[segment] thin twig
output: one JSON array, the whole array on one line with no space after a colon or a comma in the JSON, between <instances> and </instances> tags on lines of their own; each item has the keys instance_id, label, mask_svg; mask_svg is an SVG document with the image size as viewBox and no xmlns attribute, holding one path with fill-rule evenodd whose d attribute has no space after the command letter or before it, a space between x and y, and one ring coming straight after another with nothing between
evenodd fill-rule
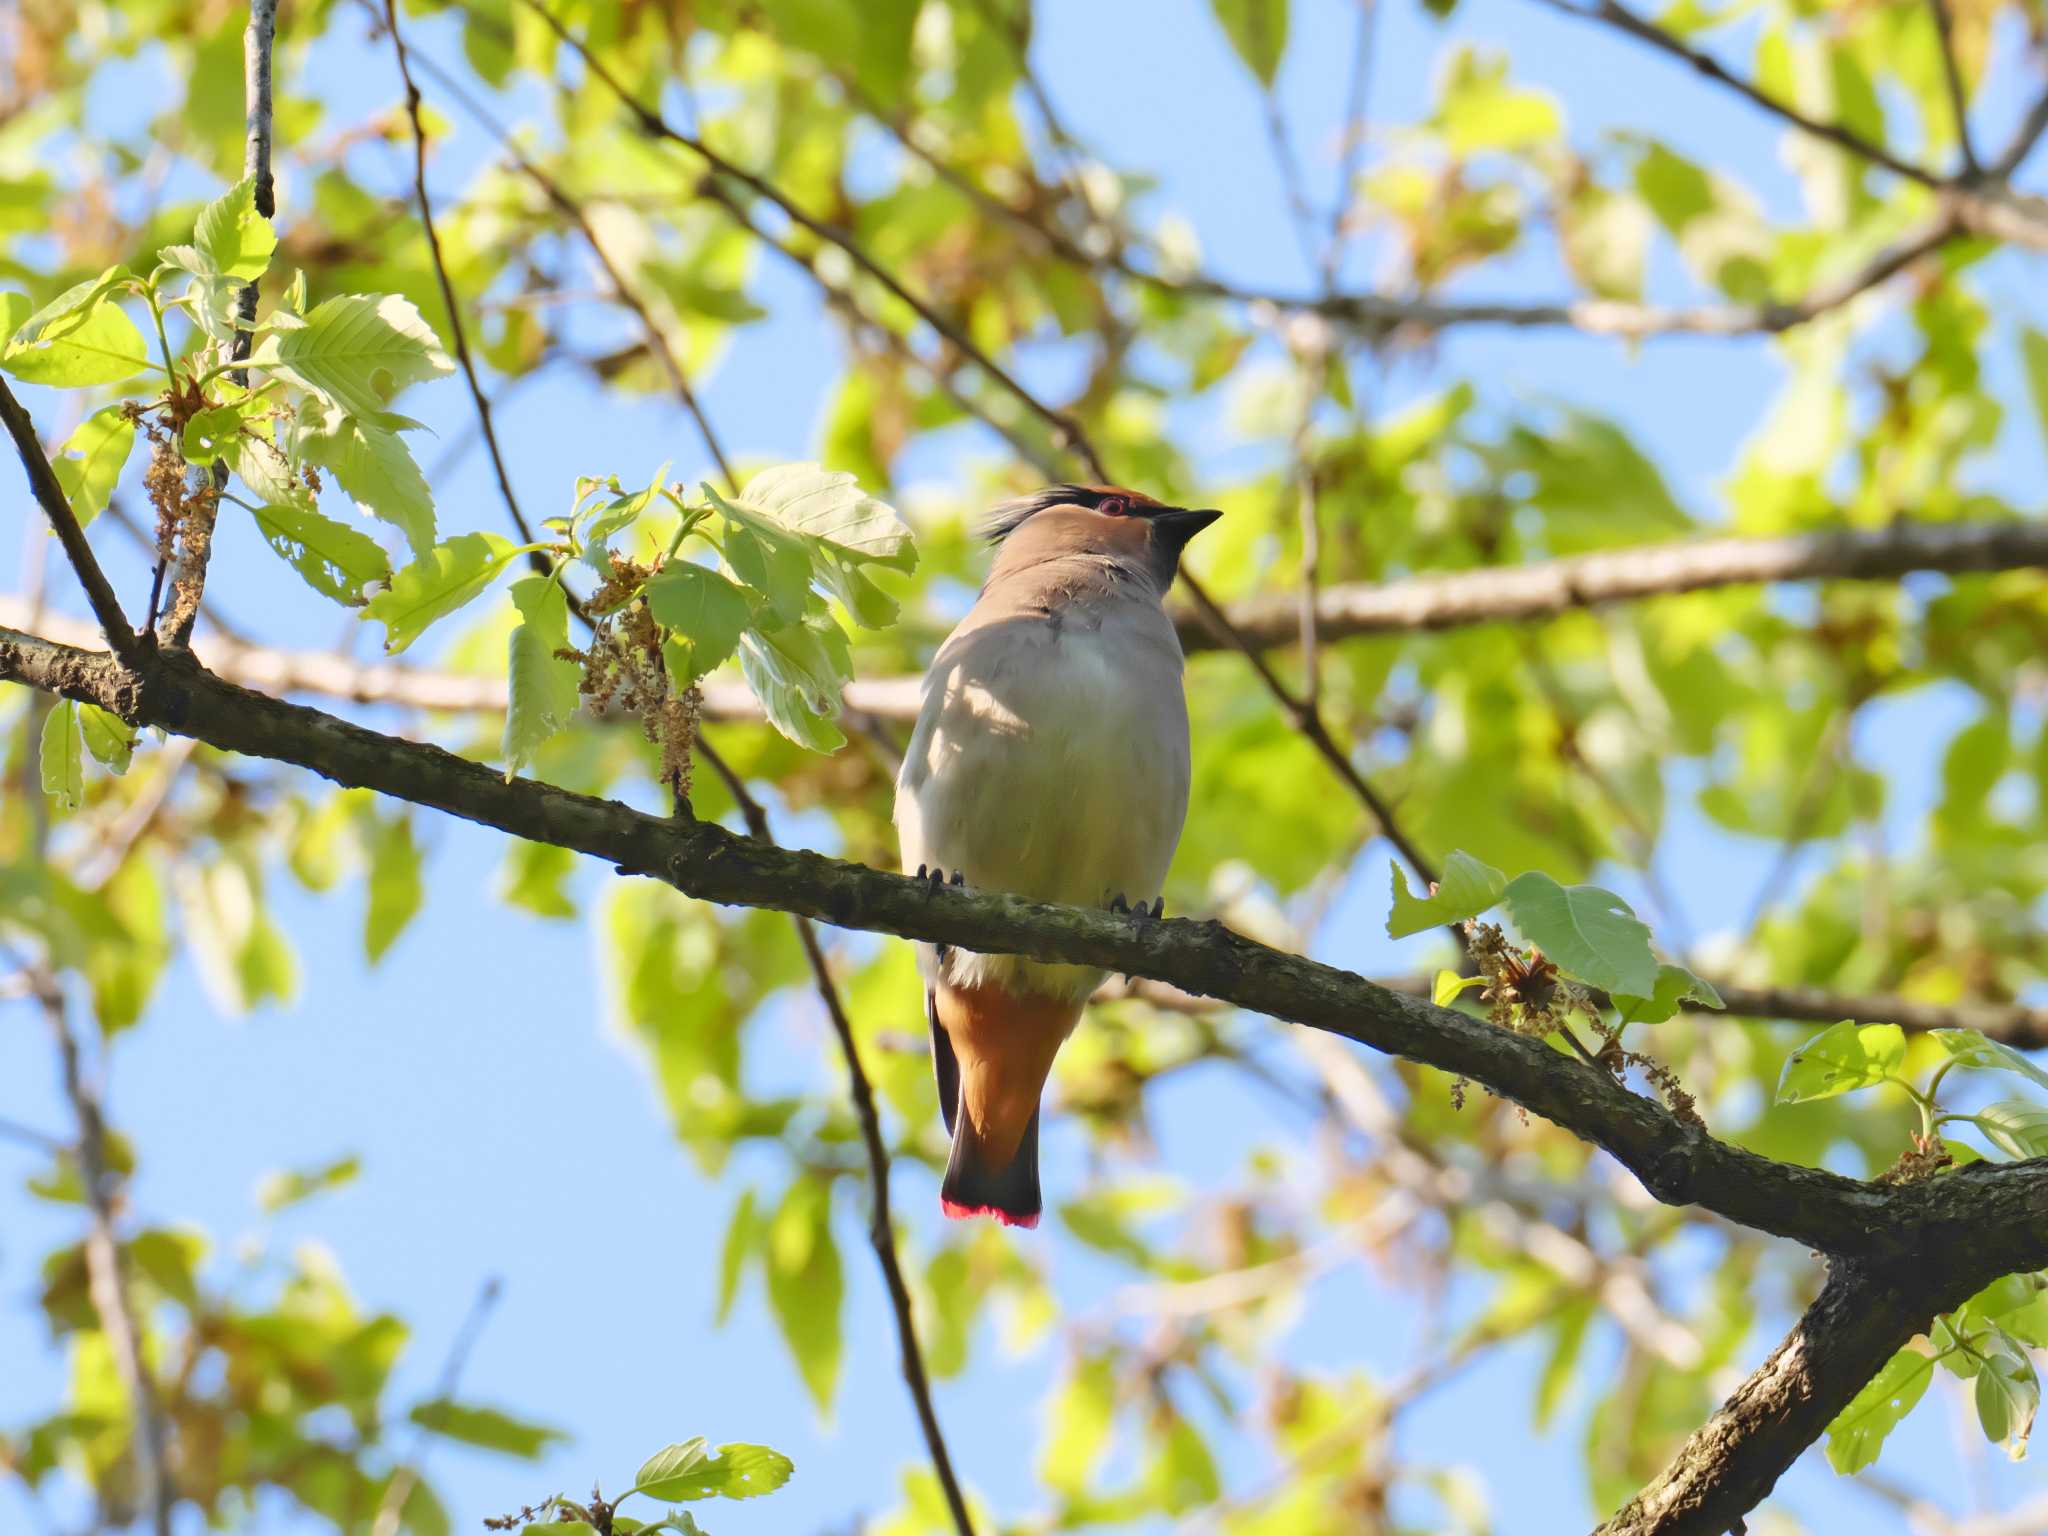
<instances>
[{"instance_id":1,"label":"thin twig","mask_svg":"<svg viewBox=\"0 0 2048 1536\"><path fill-rule=\"evenodd\" d=\"M2048 92L2044 92L2036 101L2016 131L2012 140L1991 170L1991 176L1997 180L2005 180L2016 172L2043 136L2048 133Z\"/></svg>"},{"instance_id":2,"label":"thin twig","mask_svg":"<svg viewBox=\"0 0 2048 1536\"><path fill-rule=\"evenodd\" d=\"M433 1403L442 1404L454 1399L467 1361L501 1293L501 1282L494 1275L483 1282L453 1340L439 1376ZM371 1536L396 1536L407 1503L420 1481L420 1466L432 1425L419 1418L414 1431L412 1453L396 1470L387 1484L371 1527Z\"/></svg>"},{"instance_id":3,"label":"thin twig","mask_svg":"<svg viewBox=\"0 0 2048 1536\"><path fill-rule=\"evenodd\" d=\"M515 495L495 429L491 402L483 390L470 349L458 299L447 266L433 216L426 175L427 153L421 94L411 74L409 54L399 26L396 0L386 0L385 19L403 84L414 149L414 185L424 233L441 295L448 315L453 346L474 405L477 422L504 505L523 542L532 544L536 536ZM550 567L546 555L534 550L529 557L535 569L545 574Z\"/></svg>"},{"instance_id":4,"label":"thin twig","mask_svg":"<svg viewBox=\"0 0 2048 1536\"><path fill-rule=\"evenodd\" d=\"M64 996L55 975L41 974L37 991L59 1055L63 1091L75 1114L78 1130L75 1152L90 1219L85 1248L90 1296L125 1389L135 1423L133 1441L138 1485L156 1536L170 1536L175 1493L170 1465L168 1428L144 1354L139 1324L128 1294L121 1248L115 1229L115 1187L108 1161L106 1132L99 1096L83 1070L77 1040L67 1021Z\"/></svg>"},{"instance_id":5,"label":"thin twig","mask_svg":"<svg viewBox=\"0 0 2048 1536\"><path fill-rule=\"evenodd\" d=\"M974 1526L938 1419L915 1322L912 1301L897 1252L890 1203L890 1159L872 1086L860 1057L856 1037L813 923L805 916L792 917L817 988L840 1045L869 1166L872 1210L868 1234L889 1293L899 1344L900 1364L957 1536L974 1536ZM700 737L696 752L713 767L733 797L753 838L767 844L773 841L765 811L724 757Z\"/></svg>"},{"instance_id":6,"label":"thin twig","mask_svg":"<svg viewBox=\"0 0 2048 1536\"><path fill-rule=\"evenodd\" d=\"M1921 185L1937 190L1945 186L1944 177L1905 160L1840 121L1813 117L1792 104L1777 99L1670 32L1616 0L1599 0L1592 4L1579 4L1572 0L1538 0L1551 9L1578 19L1599 21L1678 60L1769 113L1809 134Z\"/></svg>"},{"instance_id":7,"label":"thin twig","mask_svg":"<svg viewBox=\"0 0 2048 1536\"><path fill-rule=\"evenodd\" d=\"M1966 88L1962 77L1953 34L1953 20L1948 0L1928 0L1937 32L1944 77L1951 107L1965 179L1974 181L1982 176L1982 169L1974 148L1968 115Z\"/></svg>"},{"instance_id":8,"label":"thin twig","mask_svg":"<svg viewBox=\"0 0 2048 1536\"><path fill-rule=\"evenodd\" d=\"M1099 479L1109 478L1099 458L1076 422L1039 400L955 324L905 286L849 233L811 214L767 180L734 164L694 135L668 122L662 114L641 102L607 65L537 0L519 0L542 19L582 59L588 69L611 90L647 133L689 150L720 175L726 176L773 204L800 227L844 252L857 266L1043 420L1059 445L1079 453Z\"/></svg>"},{"instance_id":9,"label":"thin twig","mask_svg":"<svg viewBox=\"0 0 2048 1536\"><path fill-rule=\"evenodd\" d=\"M34 497L48 519L86 593L90 605L113 654L133 671L143 658L140 639L127 620L111 586L93 552L60 484L54 476L32 421L4 381L0 379L0 415L20 457Z\"/></svg>"},{"instance_id":10,"label":"thin twig","mask_svg":"<svg viewBox=\"0 0 2048 1536\"><path fill-rule=\"evenodd\" d=\"M244 33L245 133L243 176L253 179L254 211L267 220L276 215L273 163L273 58L278 0L251 0L249 20ZM178 530L179 551L175 573L171 574L173 595L158 632L162 644L188 646L208 572L220 493L226 488L228 472L225 461L217 461L206 475L213 494L189 499L184 525ZM253 278L237 292L235 312L237 322L230 346L230 358L239 363L250 357L259 289ZM161 560L152 579L151 611L152 617L166 571ZM247 388L247 369L236 369L231 376L237 384Z\"/></svg>"}]
</instances>

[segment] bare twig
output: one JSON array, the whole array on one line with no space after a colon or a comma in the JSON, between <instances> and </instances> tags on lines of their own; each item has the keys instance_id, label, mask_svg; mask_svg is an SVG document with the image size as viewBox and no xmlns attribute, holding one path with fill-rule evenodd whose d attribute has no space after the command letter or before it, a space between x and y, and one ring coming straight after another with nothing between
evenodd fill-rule
<instances>
[{"instance_id":1,"label":"bare twig","mask_svg":"<svg viewBox=\"0 0 2048 1536\"><path fill-rule=\"evenodd\" d=\"M504 505L523 542L532 543L536 536L515 495L496 433L491 401L483 390L469 346L466 329L435 224L427 182L427 150L421 94L412 76L408 51L399 26L396 0L386 0L385 21L401 76L414 149L414 186L423 228L436 278L448 316L453 346L473 403L478 426ZM535 569L544 573L550 565L542 551L532 551L529 558Z\"/></svg>"},{"instance_id":2,"label":"bare twig","mask_svg":"<svg viewBox=\"0 0 2048 1536\"><path fill-rule=\"evenodd\" d=\"M1833 144L1861 158L1929 188L1944 186L1942 177L1908 161L1839 121L1818 118L1774 97L1667 30L1615 0L1594 0L1586 5L1569 0L1539 0L1549 8L1580 19L1599 21L1662 52L1811 136Z\"/></svg>"},{"instance_id":3,"label":"bare twig","mask_svg":"<svg viewBox=\"0 0 2048 1536\"><path fill-rule=\"evenodd\" d=\"M1953 20L1948 0L1928 0L1938 36L1941 59L1965 180L1976 180L1983 174L1974 146L1968 116L1967 93L1962 77L1953 34Z\"/></svg>"},{"instance_id":4,"label":"bare twig","mask_svg":"<svg viewBox=\"0 0 2048 1536\"><path fill-rule=\"evenodd\" d=\"M4 381L0 379L0 416L22 461L34 498L50 523L83 588L111 651L125 664L133 668L142 653L139 638L129 624L42 449L34 424Z\"/></svg>"},{"instance_id":5,"label":"bare twig","mask_svg":"<svg viewBox=\"0 0 2048 1536\"><path fill-rule=\"evenodd\" d=\"M890 1203L890 1159L870 1079L861 1060L856 1037L813 923L801 915L792 918L819 994L839 1042L869 1166L872 1210L868 1233L889 1294L899 1345L900 1364L957 1536L975 1536L971 1517L936 1413L909 1292L898 1255ZM773 845L765 811L730 764L701 737L696 749L720 777L738 805L753 839Z\"/></svg>"},{"instance_id":6,"label":"bare twig","mask_svg":"<svg viewBox=\"0 0 2048 1536\"><path fill-rule=\"evenodd\" d=\"M495 1276L485 1279L452 1341L437 1382L434 1403L443 1405L455 1397L466 1362L500 1295L501 1283ZM416 1419L412 1451L388 1481L371 1527L370 1536L396 1536L409 1498L420 1483L420 1469L428 1436L434 1427L423 1419Z\"/></svg>"},{"instance_id":7,"label":"bare twig","mask_svg":"<svg viewBox=\"0 0 2048 1536\"><path fill-rule=\"evenodd\" d=\"M75 1152L90 1219L85 1245L89 1290L95 1311L127 1394L134 1421L133 1441L138 1483L155 1536L170 1536L176 1494L170 1464L169 1431L145 1357L138 1319L129 1298L115 1216L116 1187L107 1154L107 1137L99 1096L83 1069L77 1040L67 1020L64 995L54 974L42 973L36 990L58 1051L63 1091L73 1110L78 1130Z\"/></svg>"}]
</instances>

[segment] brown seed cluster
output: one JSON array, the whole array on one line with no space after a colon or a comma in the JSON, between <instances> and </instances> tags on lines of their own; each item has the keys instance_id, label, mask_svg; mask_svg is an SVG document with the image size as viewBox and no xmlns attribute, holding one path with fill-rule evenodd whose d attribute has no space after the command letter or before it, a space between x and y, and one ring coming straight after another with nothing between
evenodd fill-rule
<instances>
[{"instance_id":1,"label":"brown seed cluster","mask_svg":"<svg viewBox=\"0 0 2048 1536\"><path fill-rule=\"evenodd\" d=\"M702 695L694 683L678 693L663 661L659 627L643 601L634 600L652 568L614 556L611 572L586 605L597 617L588 652L566 649L559 654L584 666L579 688L592 712L617 711L637 715L647 739L660 750L660 780L669 787L677 815L687 813L693 777L693 748L700 724Z\"/></svg>"},{"instance_id":2,"label":"brown seed cluster","mask_svg":"<svg viewBox=\"0 0 2048 1536\"><path fill-rule=\"evenodd\" d=\"M1952 1164L1954 1160L1939 1137L1914 1133L1911 1147L1903 1153L1893 1166L1877 1176L1875 1182L1886 1184L1904 1184L1921 1182Z\"/></svg>"}]
</instances>

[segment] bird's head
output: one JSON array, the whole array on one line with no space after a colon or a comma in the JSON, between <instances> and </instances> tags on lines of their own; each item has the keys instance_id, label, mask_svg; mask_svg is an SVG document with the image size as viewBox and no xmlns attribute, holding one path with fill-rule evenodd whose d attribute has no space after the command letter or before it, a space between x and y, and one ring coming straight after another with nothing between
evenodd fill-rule
<instances>
[{"instance_id":1,"label":"bird's head","mask_svg":"<svg viewBox=\"0 0 2048 1536\"><path fill-rule=\"evenodd\" d=\"M1222 515L1218 510L1169 507L1143 494L1119 487L1058 484L997 507L983 526L988 539L1000 545L998 569L1015 569L1073 555L1092 556L1149 577L1161 596L1172 583L1187 542Z\"/></svg>"}]
</instances>

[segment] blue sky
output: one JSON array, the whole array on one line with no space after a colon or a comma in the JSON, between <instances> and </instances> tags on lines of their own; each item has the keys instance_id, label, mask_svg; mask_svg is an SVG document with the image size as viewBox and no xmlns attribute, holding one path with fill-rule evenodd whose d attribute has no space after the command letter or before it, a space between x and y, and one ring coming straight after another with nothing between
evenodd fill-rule
<instances>
[{"instance_id":1,"label":"blue sky","mask_svg":"<svg viewBox=\"0 0 2048 1536\"><path fill-rule=\"evenodd\" d=\"M467 1365L464 1396L517 1408L574 1435L539 1468L444 1448L428 1464L461 1529L551 1491L620 1483L648 1450L686 1435L769 1442L796 1457L797 1478L772 1500L704 1511L717 1536L831 1529L893 1503L900 1471L922 1455L857 1212L840 1208L850 1330L838 1416L819 1424L757 1294L714 1330L715 1251L735 1189L763 1164L743 1155L719 1181L702 1179L678 1148L638 1056L610 1024L594 924L536 920L494 902L500 839L459 821L428 822L430 906L377 970L360 964L358 887L312 898L280 877L272 886L303 965L296 1005L222 1018L181 959L147 1022L116 1050L111 1112L145 1158L134 1200L149 1221L189 1222L218 1236L223 1273L241 1233L282 1249L315 1238L330 1247L364 1305L395 1309L415 1327L403 1382L424 1392L485 1277L500 1277L504 1295ZM1305 287L1252 87L1202 5L1155 0L1043 0L1036 50L1066 120L1118 164L1159 176L1157 199L1193 222L1213 270L1254 285ZM1718 517L1715 485L1782 376L1768 345L1680 340L1639 349L1569 336L1468 333L1393 369L1383 397L1396 403L1453 376L1483 374L1504 397L1567 397L1622 413L1692 510ZM1408 120L1425 110L1435 59L1457 38L1506 47L1521 78L1561 94L1576 134L1648 117L1676 148L1741 166L1774 208L1797 197L1773 125L1685 75L1525 0L1471 0L1447 27L1405 4L1382 16L1371 117ZM1585 1390L1546 1437L1527 1427L1536 1356L1526 1344L1501 1351L1414 1410L1400 1431L1408 1454L1484 1468L1500 1532L1534 1535L1590 1524L1580 1467ZM703 469L694 433L665 400L619 401L559 374L526 389L500 415L513 476L537 516L567 504L575 475L608 470L632 484L671 458L685 478ZM811 292L769 262L755 289L776 318L744 334L702 392L736 458L809 456L836 359ZM1012 1361L985 1328L966 1377L940 1385L939 1406L964 1477L1007 1515L1038 1508L1030 1453L1059 1349ZM62 1371L30 1314L38 1255L71 1234L71 1213L7 1195L0 1213L0 1421L15 1422L55 1396ZM1195 1073L1163 1090L1156 1121L1164 1164L1193 1185L1232 1176L1246 1147L1291 1133L1271 1104L1226 1075ZM1416 1297L1351 1267L1320 1283L1288 1354L1394 1373L1415 1361ZM1282 87L1314 195L1328 196L1355 11L1332 0L1297 0ZM1903 1479L2009 1503L2023 1484L1942 1402L1930 1402L1895 1439L1884 1467ZM1902 832L1925 805L1958 709L1933 693L1886 708L1858 745L1894 782L1891 818ZM1666 844L1671 859L1722 878L1688 881L1688 912L1702 933L1738 922L1774 850L1729 839L1682 815ZM240 624L278 643L333 644L337 621L305 604L272 603L274 561L250 539L226 539L213 587ZM1417 963L1423 949L1382 940L1384 863L1375 852L1326 924L1316 949L1366 971ZM0 1117L62 1125L46 1037L17 1009L0 1033ZM364 1159L358 1182L264 1229L252 1193L262 1174L348 1154ZM1783 1503L1818 1529L1881 1525L1887 1510L1808 1457L1782 1488ZM320 59L314 81L344 116L397 98L387 53L342 45ZM1123 1279L1073 1246L1017 1235L1045 1252L1068 1318L1092 1316ZM757 1057L801 1062L831 1047L823 1021L802 1001L772 1010ZM445 527L496 526L499 508L474 454L438 486ZM1211 409L1186 408L1177 419L1221 477L1244 460ZM1076 1185L1084 1174L1080 1131L1055 1119L1047 1129L1048 1184ZM1564 283L1545 258L1529 257L1473 291L1553 295ZM953 441L914 460L909 480L943 484L994 446ZM405 402L450 441L466 420L461 388L450 381ZM1992 473L2011 486L2040 483L2041 446L2012 433ZM444 197L489 147L464 125L435 170ZM937 1224L929 1175L905 1171L897 1199L916 1232ZM148 575L117 538L100 539L119 587L139 595ZM16 1490L0 1486L0 1528L37 1527ZM445 25L413 23L415 46L458 59ZM2008 258L1986 280L2018 309L2025 287ZM1986 109L1992 143L2020 97L2007 88ZM1241 1486L1271 1470L1240 1452L1226 1471ZM0 1175L30 1172L27 1153L0 1141ZM584 870L577 882L593 913L607 875ZM18 586L18 540L7 540L0 576ZM395 150L380 174L396 188L410 172ZM285 178L281 220L304 183ZM297 1529L281 1509L262 1528Z\"/></svg>"}]
</instances>

